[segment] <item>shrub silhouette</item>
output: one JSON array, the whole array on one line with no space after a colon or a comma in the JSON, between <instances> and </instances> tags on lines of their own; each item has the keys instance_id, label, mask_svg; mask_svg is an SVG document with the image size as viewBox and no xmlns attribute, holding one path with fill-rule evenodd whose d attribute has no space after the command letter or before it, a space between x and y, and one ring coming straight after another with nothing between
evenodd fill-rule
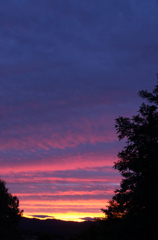
<instances>
[{"instance_id":1,"label":"shrub silhouette","mask_svg":"<svg viewBox=\"0 0 158 240\"><path fill-rule=\"evenodd\" d=\"M9 192L8 194L8 190L5 185L7 184L4 181L0 180L0 239L14 239L14 238L16 235L17 231L16 227L18 224L22 215L23 209L21 212L19 209L19 201L17 197L16 196L12 196Z\"/></svg>"}]
</instances>

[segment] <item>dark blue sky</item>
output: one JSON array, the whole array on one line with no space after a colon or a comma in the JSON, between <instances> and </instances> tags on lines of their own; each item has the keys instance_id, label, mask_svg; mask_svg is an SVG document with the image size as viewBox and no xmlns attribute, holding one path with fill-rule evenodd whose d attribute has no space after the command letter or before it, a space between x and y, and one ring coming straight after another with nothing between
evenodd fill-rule
<instances>
[{"instance_id":1,"label":"dark blue sky","mask_svg":"<svg viewBox=\"0 0 158 240\"><path fill-rule=\"evenodd\" d=\"M117 187L120 181L119 174L111 168L116 160L118 151L122 149L124 143L118 141L115 129L115 118L122 116L130 117L136 114L142 101L137 94L139 90L145 89L152 90L157 80L155 75L158 71L158 4L156 0L103 0L22 0L0 1L0 99L0 152L1 172L0 177L6 181L10 191L18 196L25 215L47 215L65 219L71 218L75 219L100 215L100 208L104 207L113 194L113 190ZM42 206L52 199L53 203L52 212ZM30 199L30 205L25 204ZM80 203L80 208L75 207ZM35 208L36 204L40 208Z\"/></svg>"}]
</instances>

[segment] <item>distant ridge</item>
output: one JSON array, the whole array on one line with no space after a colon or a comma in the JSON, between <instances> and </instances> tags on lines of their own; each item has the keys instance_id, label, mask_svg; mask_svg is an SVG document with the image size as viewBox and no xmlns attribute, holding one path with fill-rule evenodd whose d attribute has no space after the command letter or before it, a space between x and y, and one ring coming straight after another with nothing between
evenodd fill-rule
<instances>
[{"instance_id":1,"label":"distant ridge","mask_svg":"<svg viewBox=\"0 0 158 240\"><path fill-rule=\"evenodd\" d=\"M20 234L21 235L28 235L32 236L34 235L38 235L42 233L46 233L50 234L54 237L58 239L68 239L69 235L73 235L87 227L91 225L92 222L90 221L80 222L66 221L54 219L50 219L42 220L35 218L30 218L22 217L21 219L21 223L19 224Z\"/></svg>"}]
</instances>

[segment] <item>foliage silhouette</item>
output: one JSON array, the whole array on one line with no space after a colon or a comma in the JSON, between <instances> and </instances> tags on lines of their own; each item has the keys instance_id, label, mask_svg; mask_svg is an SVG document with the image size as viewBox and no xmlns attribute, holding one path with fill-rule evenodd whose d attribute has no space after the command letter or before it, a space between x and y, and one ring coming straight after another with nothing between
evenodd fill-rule
<instances>
[{"instance_id":1,"label":"foliage silhouette","mask_svg":"<svg viewBox=\"0 0 158 240\"><path fill-rule=\"evenodd\" d=\"M20 211L19 208L19 201L17 197L16 196L12 196L9 192L8 194L8 190L5 185L7 184L4 181L0 180L0 239L14 239L17 233L17 229L16 227L18 224L22 215L23 210Z\"/></svg>"},{"instance_id":2,"label":"foliage silhouette","mask_svg":"<svg viewBox=\"0 0 158 240\"><path fill-rule=\"evenodd\" d=\"M147 101L147 103L143 103L140 107L137 115L130 119L126 117L121 117L117 118L115 127L117 131L119 140L126 139L126 145L122 151L118 153L119 160L114 163L114 168L118 170L123 177L120 185L120 189L115 190L115 194L106 209L101 210L106 214L106 218L99 223L99 226L96 222L96 233L94 239L97 240L107 239L114 240L132 240L143 239L154 240L158 239L158 234L157 230L158 222L158 187L157 183L158 155L158 85L156 85L152 92L144 91L145 90L139 91L138 95ZM87 232L82 234L74 240L85 239L91 239L85 236L91 236L92 231L87 229Z\"/></svg>"},{"instance_id":3,"label":"foliage silhouette","mask_svg":"<svg viewBox=\"0 0 158 240\"><path fill-rule=\"evenodd\" d=\"M139 91L138 95L147 101L147 103L143 103L140 107L137 115L132 117L131 119L124 117L117 118L115 127L117 131L119 140L126 139L126 145L122 151L118 153L119 160L114 163L114 168L118 170L123 177L120 185L120 189L115 190L115 194L106 209L101 210L107 215L106 229L108 225L114 230L109 230L106 232L111 234L108 238L121 239L128 236L128 239L156 239L158 236L156 231L158 222L158 188L157 184L158 154L158 86L157 84L151 93L146 90Z\"/></svg>"},{"instance_id":4,"label":"foliage silhouette","mask_svg":"<svg viewBox=\"0 0 158 240\"><path fill-rule=\"evenodd\" d=\"M96 223L96 230L95 235L93 234L95 240L109 239L112 240L137 240L143 239L154 240L158 239L158 234L157 230L158 222L158 187L157 183L158 155L158 85L156 85L152 92L144 91L145 90L139 91L138 95L147 101L147 103L143 103L140 107L137 115L134 116L130 119L126 117L120 117L116 119L116 125L115 125L118 135L119 140L126 139L126 145L121 152L118 153L119 160L114 163L114 168L118 170L123 177L120 185L120 189L115 190L115 194L106 209L101 209L106 215L105 221L100 221L100 224ZM81 234L74 240L85 239L91 239L91 235L92 231L87 229L86 233Z\"/></svg>"},{"instance_id":5,"label":"foliage silhouette","mask_svg":"<svg viewBox=\"0 0 158 240\"><path fill-rule=\"evenodd\" d=\"M116 119L116 124L115 126L117 130L119 140L123 139L127 139L126 145L122 151L118 153L119 160L115 163L114 167L120 172L123 177L120 185L120 189L117 189L114 196L110 202L110 204L106 210L103 209L103 212L110 218L121 218L126 215L136 214L139 212L144 212L149 213L154 215L158 213L158 201L157 197L158 193L157 180L158 156L158 85L156 85L152 93L143 90L138 93L143 99L147 99L149 104L144 103L141 105L137 115L132 117L132 119L124 117L120 117Z\"/></svg>"}]
</instances>

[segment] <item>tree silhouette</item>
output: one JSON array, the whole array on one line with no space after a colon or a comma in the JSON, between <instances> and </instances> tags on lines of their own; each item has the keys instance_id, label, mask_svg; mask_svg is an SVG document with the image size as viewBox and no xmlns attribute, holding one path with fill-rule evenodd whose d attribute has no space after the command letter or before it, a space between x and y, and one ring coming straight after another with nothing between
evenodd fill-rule
<instances>
[{"instance_id":1,"label":"tree silhouette","mask_svg":"<svg viewBox=\"0 0 158 240\"><path fill-rule=\"evenodd\" d=\"M138 93L139 96L147 100L147 103L143 103L140 107L138 114L130 119L125 117L120 117L116 119L116 123L115 127L117 131L119 140L126 139L126 145L122 151L118 153L119 160L114 163L114 168L118 170L122 174L123 178L120 185L120 189L117 189L111 201L109 201L109 206L105 209L101 210L107 215L108 219L121 218L143 214L147 218L152 216L152 219L157 219L158 209L158 188L157 184L158 166L158 86L157 84L152 92L145 91L143 90Z\"/></svg>"},{"instance_id":2,"label":"tree silhouette","mask_svg":"<svg viewBox=\"0 0 158 240\"><path fill-rule=\"evenodd\" d=\"M6 184L4 181L0 180L0 239L13 239L16 234L16 227L22 215L23 210L20 211L19 208L19 201L17 197L16 196L12 196L9 192L8 194L8 190L5 185Z\"/></svg>"},{"instance_id":3,"label":"tree silhouette","mask_svg":"<svg viewBox=\"0 0 158 240\"><path fill-rule=\"evenodd\" d=\"M115 190L115 194L106 209L101 210L106 214L106 218L100 221L99 224L95 223L97 227L96 232L96 238L93 234L94 239L99 240L105 239L110 240L114 239L117 240L138 240L142 239L147 240L154 240L158 239L158 233L157 229L158 223L158 187L157 183L158 169L158 85L156 85L152 92L144 91L139 91L138 95L148 101L142 104L139 109L138 114L134 116L130 119L126 117L121 117L117 118L115 127L117 131L119 140L126 139L126 144L122 151L118 153L119 160L114 163L114 168L120 172L123 178L120 184L120 189ZM75 240L88 239L87 236L91 236L91 231L88 231L77 238L74 238Z\"/></svg>"}]
</instances>

